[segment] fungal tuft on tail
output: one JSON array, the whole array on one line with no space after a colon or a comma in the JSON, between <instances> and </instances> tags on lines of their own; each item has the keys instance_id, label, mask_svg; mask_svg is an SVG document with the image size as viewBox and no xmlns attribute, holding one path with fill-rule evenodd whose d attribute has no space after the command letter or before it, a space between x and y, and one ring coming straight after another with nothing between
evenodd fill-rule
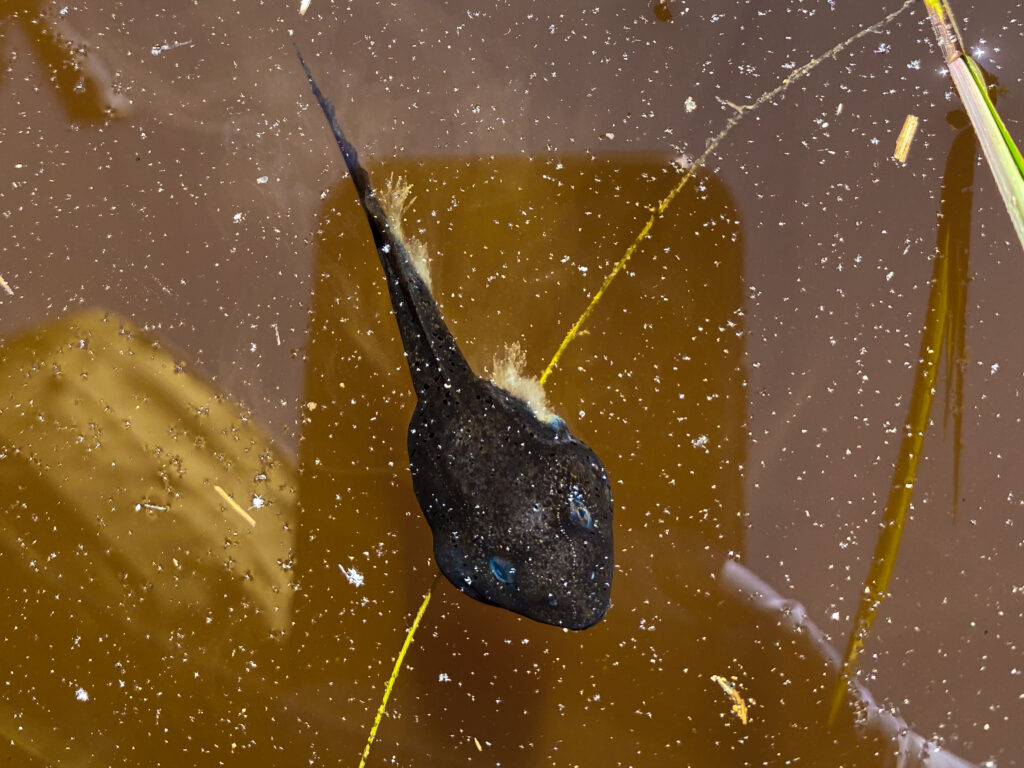
<instances>
[{"instance_id":1,"label":"fungal tuft on tail","mask_svg":"<svg viewBox=\"0 0 1024 768\"><path fill-rule=\"evenodd\" d=\"M429 258L426 246L417 239L406 235L403 228L403 220L406 213L416 198L411 195L412 187L404 177L391 174L378 197L382 209L394 234L405 246L414 268L428 288L433 291L431 276L429 268Z\"/></svg>"},{"instance_id":2,"label":"fungal tuft on tail","mask_svg":"<svg viewBox=\"0 0 1024 768\"><path fill-rule=\"evenodd\" d=\"M520 400L524 401L539 420L549 422L558 418L548 405L545 392L542 385L537 378L525 374L526 355L518 341L507 345L503 351L496 354L493 359L493 369L490 379L494 384Z\"/></svg>"}]
</instances>

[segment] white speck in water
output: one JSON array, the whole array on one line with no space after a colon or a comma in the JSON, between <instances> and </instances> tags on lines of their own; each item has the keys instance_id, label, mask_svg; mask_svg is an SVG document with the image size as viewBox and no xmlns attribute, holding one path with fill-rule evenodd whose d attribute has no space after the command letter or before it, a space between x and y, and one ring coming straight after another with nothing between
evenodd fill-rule
<instances>
[{"instance_id":1,"label":"white speck in water","mask_svg":"<svg viewBox=\"0 0 1024 768\"><path fill-rule=\"evenodd\" d=\"M615 138L615 134L612 132L606 132L603 136L609 140L613 140Z\"/></svg>"},{"instance_id":2,"label":"white speck in water","mask_svg":"<svg viewBox=\"0 0 1024 768\"><path fill-rule=\"evenodd\" d=\"M891 281L894 275L894 271L889 271L885 276L886 281Z\"/></svg>"},{"instance_id":3,"label":"white speck in water","mask_svg":"<svg viewBox=\"0 0 1024 768\"><path fill-rule=\"evenodd\" d=\"M82 687L78 687L75 692L75 697L77 701L83 702L87 702L89 699L89 695L87 691Z\"/></svg>"},{"instance_id":4,"label":"white speck in water","mask_svg":"<svg viewBox=\"0 0 1024 768\"><path fill-rule=\"evenodd\" d=\"M840 615L839 611L834 611L830 616L830 618L834 621L839 621L840 617Z\"/></svg>"},{"instance_id":5,"label":"white speck in water","mask_svg":"<svg viewBox=\"0 0 1024 768\"><path fill-rule=\"evenodd\" d=\"M265 184L269 181L269 177L266 175L264 175L257 178L257 183L260 184Z\"/></svg>"},{"instance_id":6,"label":"white speck in water","mask_svg":"<svg viewBox=\"0 0 1024 768\"><path fill-rule=\"evenodd\" d=\"M697 107L696 103L692 96L688 96L685 101L684 104L685 111L688 113L692 113Z\"/></svg>"},{"instance_id":7,"label":"white speck in water","mask_svg":"<svg viewBox=\"0 0 1024 768\"><path fill-rule=\"evenodd\" d=\"M589 268L583 265L578 265L578 269L581 273L586 274Z\"/></svg>"},{"instance_id":8,"label":"white speck in water","mask_svg":"<svg viewBox=\"0 0 1024 768\"><path fill-rule=\"evenodd\" d=\"M253 495L251 503L251 509L258 509L263 508L265 504L265 500L261 496L257 495Z\"/></svg>"},{"instance_id":9,"label":"white speck in water","mask_svg":"<svg viewBox=\"0 0 1024 768\"><path fill-rule=\"evenodd\" d=\"M921 61L916 59L908 63L908 69L915 70L920 70L921 66Z\"/></svg>"},{"instance_id":10,"label":"white speck in water","mask_svg":"<svg viewBox=\"0 0 1024 768\"><path fill-rule=\"evenodd\" d=\"M998 372L999 368L999 363L995 363L991 365L990 369L990 373L994 375L994 374Z\"/></svg>"},{"instance_id":11,"label":"white speck in water","mask_svg":"<svg viewBox=\"0 0 1024 768\"><path fill-rule=\"evenodd\" d=\"M450 682L451 679L447 673L443 672L439 674L438 679L439 682Z\"/></svg>"},{"instance_id":12,"label":"white speck in water","mask_svg":"<svg viewBox=\"0 0 1024 768\"><path fill-rule=\"evenodd\" d=\"M150 49L151 55L156 56L160 55L165 52L192 45L191 39L186 41L177 41L155 45Z\"/></svg>"},{"instance_id":13,"label":"white speck in water","mask_svg":"<svg viewBox=\"0 0 1024 768\"><path fill-rule=\"evenodd\" d=\"M245 215L241 212L236 212L233 217L233 221L234 223L238 223L242 221Z\"/></svg>"},{"instance_id":14,"label":"white speck in water","mask_svg":"<svg viewBox=\"0 0 1024 768\"><path fill-rule=\"evenodd\" d=\"M339 564L339 568L348 581L355 586L359 587L364 584L364 576L354 567L348 569Z\"/></svg>"},{"instance_id":15,"label":"white speck in water","mask_svg":"<svg viewBox=\"0 0 1024 768\"><path fill-rule=\"evenodd\" d=\"M692 444L694 448L706 447L709 441L708 435L700 435L692 440Z\"/></svg>"}]
</instances>

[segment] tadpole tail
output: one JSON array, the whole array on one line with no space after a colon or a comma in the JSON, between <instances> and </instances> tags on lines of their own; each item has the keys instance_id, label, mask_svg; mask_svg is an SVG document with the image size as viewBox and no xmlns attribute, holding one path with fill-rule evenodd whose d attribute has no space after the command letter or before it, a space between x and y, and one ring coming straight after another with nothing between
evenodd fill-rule
<instances>
[{"instance_id":1,"label":"tadpole tail","mask_svg":"<svg viewBox=\"0 0 1024 768\"><path fill-rule=\"evenodd\" d=\"M297 45L295 49L312 91L328 122L358 193L361 203L367 214L378 250L388 241L386 235L390 228L374 191L368 174L360 164L357 150L348 140L338 123L334 104L322 93Z\"/></svg>"},{"instance_id":2,"label":"tadpole tail","mask_svg":"<svg viewBox=\"0 0 1024 768\"><path fill-rule=\"evenodd\" d=\"M323 95L296 44L295 49L312 91L329 124L357 191L360 202L366 214L380 261L385 271L393 308L406 352L409 367L417 394L422 397L428 389L435 388L460 376L472 374L444 321L428 287L412 263L405 245L395 232L385 214L367 173L360 164L357 151L339 127L334 104Z\"/></svg>"}]
</instances>

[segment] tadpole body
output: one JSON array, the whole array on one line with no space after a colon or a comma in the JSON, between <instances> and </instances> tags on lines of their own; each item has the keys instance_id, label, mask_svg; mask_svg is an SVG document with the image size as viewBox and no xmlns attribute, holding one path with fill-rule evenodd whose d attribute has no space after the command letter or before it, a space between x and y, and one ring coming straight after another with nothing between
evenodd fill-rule
<instances>
[{"instance_id":1,"label":"tadpole body","mask_svg":"<svg viewBox=\"0 0 1024 768\"><path fill-rule=\"evenodd\" d=\"M408 451L414 491L433 535L434 556L440 570L453 585L470 597L545 623L578 630L600 622L609 607L613 565L613 503L609 481L603 465L591 449L571 435L564 421L555 416L540 418L527 402L473 373L447 327L428 286L411 256L399 222L387 215L354 148L338 125L333 104L322 94L300 52L299 57L314 94L331 127L366 214L386 281L418 401L408 431Z\"/></svg>"}]
</instances>

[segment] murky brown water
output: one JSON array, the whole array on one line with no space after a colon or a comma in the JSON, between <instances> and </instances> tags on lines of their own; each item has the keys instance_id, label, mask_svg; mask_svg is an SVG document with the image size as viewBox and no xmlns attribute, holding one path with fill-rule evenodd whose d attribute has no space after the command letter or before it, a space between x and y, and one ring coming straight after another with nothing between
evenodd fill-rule
<instances>
[{"instance_id":1,"label":"murky brown water","mask_svg":"<svg viewBox=\"0 0 1024 768\"><path fill-rule=\"evenodd\" d=\"M219 1L173 11L119 4L2 4L0 273L14 294L0 294L0 475L2 479L0 757L18 765L355 765L405 629L434 574L428 530L411 491L404 440L414 398L367 227L289 46L297 40L376 179L403 172L418 194L409 223L433 251L434 290L455 335L478 371L509 341L521 341L538 372L658 202L678 180L677 155L697 155L730 114L715 98L749 103L792 69L892 8L789 2L770 11L643 2L622 10L581 4L340 4L238 5ZM1024 262L986 167L975 170L972 197L953 194L970 176L943 173L957 132L945 119L956 106L920 8L804 78L784 99L749 116L658 224L548 382L551 403L604 460L615 488L617 565L611 612L596 628L568 634L473 602L443 584L431 604L370 756L374 765L895 765L901 724L973 763L1018 764L1024 711L1023 354ZM962 360L941 377L892 590L861 657L859 704L830 732L823 726L836 669L825 640L842 649L870 563L914 380L941 202L970 238ZM1019 140L1022 27L1017 10L957 3L967 36L1004 87L998 107ZM905 167L888 158L908 111L923 122ZM943 398L956 370L962 371L960 449ZM735 679L752 717L742 725L712 674ZM87 48L81 80L53 31Z\"/></svg>"}]
</instances>

